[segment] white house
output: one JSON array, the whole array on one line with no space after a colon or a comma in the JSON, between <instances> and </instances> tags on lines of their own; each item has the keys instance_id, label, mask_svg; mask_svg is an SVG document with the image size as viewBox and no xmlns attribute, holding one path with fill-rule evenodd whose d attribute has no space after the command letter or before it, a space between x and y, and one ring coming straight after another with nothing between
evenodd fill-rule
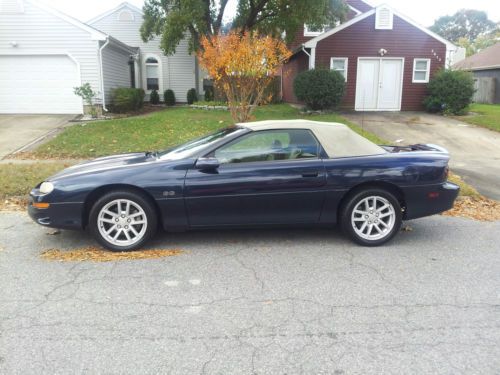
<instances>
[{"instance_id":1,"label":"white house","mask_svg":"<svg viewBox=\"0 0 500 375\"><path fill-rule=\"evenodd\" d=\"M185 102L188 89L201 87L195 55L188 54L187 42L181 43L173 56L164 56L158 45L158 38L144 44L140 37L139 30L142 20L141 10L125 2L116 8L97 17L85 24L35 0L0 0L0 113L83 113L83 101L73 93L73 88L87 82L99 93L99 98L105 111L110 100L111 89L118 87L142 87L148 95L152 89L157 89L161 95L166 88L173 89L178 101Z\"/></svg>"}]
</instances>

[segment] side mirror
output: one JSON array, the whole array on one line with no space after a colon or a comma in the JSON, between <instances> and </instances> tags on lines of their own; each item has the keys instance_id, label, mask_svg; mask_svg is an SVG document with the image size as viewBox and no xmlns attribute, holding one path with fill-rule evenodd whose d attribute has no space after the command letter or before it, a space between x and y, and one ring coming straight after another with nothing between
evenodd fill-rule
<instances>
[{"instance_id":1,"label":"side mirror","mask_svg":"<svg viewBox=\"0 0 500 375\"><path fill-rule=\"evenodd\" d=\"M211 157L208 157L204 158L199 158L196 163L195 167L200 170L214 170L218 168L220 164L217 158Z\"/></svg>"}]
</instances>

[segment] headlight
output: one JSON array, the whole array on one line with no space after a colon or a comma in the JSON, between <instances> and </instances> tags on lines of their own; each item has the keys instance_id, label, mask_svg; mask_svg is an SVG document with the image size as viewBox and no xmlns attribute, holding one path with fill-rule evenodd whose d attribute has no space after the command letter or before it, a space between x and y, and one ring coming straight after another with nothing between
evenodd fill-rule
<instances>
[{"instance_id":1,"label":"headlight","mask_svg":"<svg viewBox=\"0 0 500 375\"><path fill-rule=\"evenodd\" d=\"M47 194L51 193L54 189L54 185L50 182L44 182L40 185L39 192L43 194Z\"/></svg>"}]
</instances>

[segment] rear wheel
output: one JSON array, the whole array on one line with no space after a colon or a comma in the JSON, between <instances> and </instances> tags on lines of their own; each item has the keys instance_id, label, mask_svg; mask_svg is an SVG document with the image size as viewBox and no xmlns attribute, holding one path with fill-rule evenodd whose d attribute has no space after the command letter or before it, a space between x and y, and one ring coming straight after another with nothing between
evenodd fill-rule
<instances>
[{"instance_id":1,"label":"rear wheel","mask_svg":"<svg viewBox=\"0 0 500 375\"><path fill-rule=\"evenodd\" d=\"M340 220L343 231L354 241L365 246L377 246L385 243L394 237L400 229L402 218L401 206L395 196L386 190L381 189L370 188L361 191L351 196L343 207Z\"/></svg>"},{"instance_id":2,"label":"rear wheel","mask_svg":"<svg viewBox=\"0 0 500 375\"><path fill-rule=\"evenodd\" d=\"M90 230L98 242L103 246L114 251L128 251L137 249L144 245L156 232L157 224L157 217L154 208L147 198L141 194L128 191L115 191L107 194L100 198L92 207L89 218L89 224Z\"/></svg>"}]
</instances>

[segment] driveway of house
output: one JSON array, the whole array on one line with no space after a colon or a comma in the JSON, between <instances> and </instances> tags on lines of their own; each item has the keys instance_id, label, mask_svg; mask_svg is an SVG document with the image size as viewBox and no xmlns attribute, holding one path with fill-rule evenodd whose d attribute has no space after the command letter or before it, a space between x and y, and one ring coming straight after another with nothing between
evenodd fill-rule
<instances>
[{"instance_id":1,"label":"driveway of house","mask_svg":"<svg viewBox=\"0 0 500 375\"><path fill-rule=\"evenodd\" d=\"M24 147L46 135L56 131L66 125L69 120L73 119L76 115L0 115L0 159L4 158L10 154Z\"/></svg>"},{"instance_id":2,"label":"driveway of house","mask_svg":"<svg viewBox=\"0 0 500 375\"><path fill-rule=\"evenodd\" d=\"M500 367L500 251L499 240L500 222L476 222L471 220L436 216L410 222L413 231L403 231L388 245L376 248L358 247L332 229L295 229L197 232L159 235L150 247L182 250L181 255L158 259L113 261L105 263L48 261L40 258L41 251L52 248L72 249L93 244L86 233L64 231L58 235L47 235L48 230L35 224L23 213L0 213L0 374L264 374L420 374L498 374Z\"/></svg>"},{"instance_id":3,"label":"driveway of house","mask_svg":"<svg viewBox=\"0 0 500 375\"><path fill-rule=\"evenodd\" d=\"M350 120L393 144L431 143L440 145L449 150L451 158L450 163L451 169L485 196L495 199L500 201L500 133L487 129L464 123L451 118L419 112L384 112L366 113L348 113L343 115Z\"/></svg>"}]
</instances>

